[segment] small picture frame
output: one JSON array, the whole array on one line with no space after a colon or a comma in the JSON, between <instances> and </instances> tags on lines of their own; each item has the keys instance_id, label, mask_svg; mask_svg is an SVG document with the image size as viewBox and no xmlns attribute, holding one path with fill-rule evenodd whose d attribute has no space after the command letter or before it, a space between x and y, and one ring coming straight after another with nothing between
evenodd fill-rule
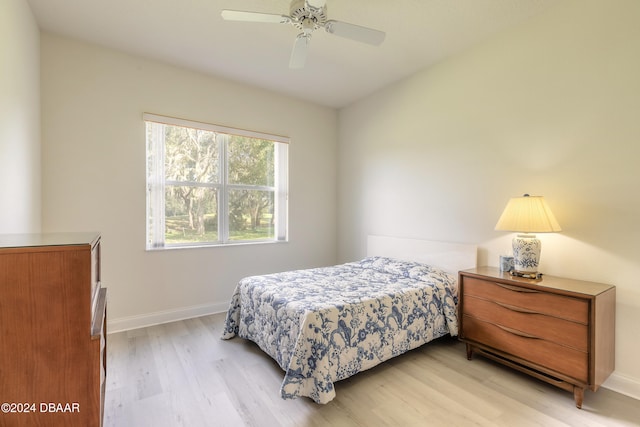
<instances>
[{"instance_id":1,"label":"small picture frame","mask_svg":"<svg viewBox=\"0 0 640 427\"><path fill-rule=\"evenodd\" d=\"M499 259L499 267L501 272L509 272L513 270L514 268L514 258L511 256L500 256Z\"/></svg>"}]
</instances>

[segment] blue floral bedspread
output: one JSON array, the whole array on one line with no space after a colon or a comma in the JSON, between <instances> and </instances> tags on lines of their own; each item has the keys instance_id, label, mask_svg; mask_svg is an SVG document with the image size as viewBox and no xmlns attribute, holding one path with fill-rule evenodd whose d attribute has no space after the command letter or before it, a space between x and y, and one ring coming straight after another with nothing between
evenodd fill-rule
<instances>
[{"instance_id":1,"label":"blue floral bedspread","mask_svg":"<svg viewBox=\"0 0 640 427\"><path fill-rule=\"evenodd\" d=\"M235 289L226 318L223 340L238 336L252 341L275 360L286 373L281 388L281 396L288 399L306 395L318 403L327 403L335 397L334 382L344 379L446 334L457 335L457 281L455 277L437 268L422 264L381 257L369 257L360 261L335 266L249 277L241 280Z\"/></svg>"}]
</instances>

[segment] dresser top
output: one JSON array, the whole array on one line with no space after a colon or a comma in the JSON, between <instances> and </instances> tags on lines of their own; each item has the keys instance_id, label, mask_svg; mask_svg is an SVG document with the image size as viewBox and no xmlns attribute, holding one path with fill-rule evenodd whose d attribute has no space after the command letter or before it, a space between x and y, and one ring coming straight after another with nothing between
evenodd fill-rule
<instances>
[{"instance_id":1,"label":"dresser top","mask_svg":"<svg viewBox=\"0 0 640 427\"><path fill-rule=\"evenodd\" d=\"M0 234L0 249L11 248L30 247L55 246L93 245L100 237L99 233L93 232L69 232L65 233L44 233L22 234Z\"/></svg>"},{"instance_id":2,"label":"dresser top","mask_svg":"<svg viewBox=\"0 0 640 427\"><path fill-rule=\"evenodd\" d=\"M541 279L529 279L513 276L508 272L503 272L495 267L480 267L459 272L461 274L478 277L487 280L494 280L501 283L518 285L533 288L545 288L579 294L595 296L615 287L613 285L546 275L543 275Z\"/></svg>"}]
</instances>

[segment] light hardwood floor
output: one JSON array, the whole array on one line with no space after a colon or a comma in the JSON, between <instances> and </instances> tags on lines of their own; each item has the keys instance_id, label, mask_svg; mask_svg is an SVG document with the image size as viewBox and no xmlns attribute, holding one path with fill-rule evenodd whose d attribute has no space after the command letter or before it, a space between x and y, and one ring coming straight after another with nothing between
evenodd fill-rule
<instances>
[{"instance_id":1,"label":"light hardwood floor","mask_svg":"<svg viewBox=\"0 0 640 427\"><path fill-rule=\"evenodd\" d=\"M220 340L224 315L219 314L109 335L105 423L106 427L292 426L625 426L640 425L640 402L603 388L594 393L586 390L582 411L576 408L571 394L478 357L471 361L466 361L464 345L451 338L441 339L336 384L337 397L327 405L318 405L308 399L282 400L278 394L284 371L253 343L237 338L228 341Z\"/></svg>"}]
</instances>

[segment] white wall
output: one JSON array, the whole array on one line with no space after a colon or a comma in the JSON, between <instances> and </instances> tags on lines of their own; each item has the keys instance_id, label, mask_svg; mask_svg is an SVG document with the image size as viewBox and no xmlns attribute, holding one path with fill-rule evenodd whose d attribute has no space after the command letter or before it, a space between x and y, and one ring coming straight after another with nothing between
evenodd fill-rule
<instances>
[{"instance_id":1,"label":"white wall","mask_svg":"<svg viewBox=\"0 0 640 427\"><path fill-rule=\"evenodd\" d=\"M640 323L640 226L639 169L640 145L640 3L636 0L572 0L560 3L553 11L383 90L341 111L339 117L339 261L363 257L367 233L477 243L480 247L479 265L497 265L498 255L509 252L512 234L494 231L495 224L508 199L526 193L544 196L563 228L563 233L539 236L543 242L541 271L548 274L615 284L617 288L616 372L606 385L640 398L640 366L635 359L640 350L637 327Z\"/></svg>"},{"instance_id":2,"label":"white wall","mask_svg":"<svg viewBox=\"0 0 640 427\"><path fill-rule=\"evenodd\" d=\"M41 220L40 145L40 83L39 78L40 44L38 27L27 3L23 0L1 0L0 5L0 233L40 232Z\"/></svg>"},{"instance_id":3,"label":"white wall","mask_svg":"<svg viewBox=\"0 0 640 427\"><path fill-rule=\"evenodd\" d=\"M335 162L337 147L337 112L262 90L45 33L42 37L43 227L45 231L101 231L103 238L103 283L108 287L111 331L214 311L225 311L237 281L247 275L330 264L336 261L337 174ZM148 112L287 136L291 138L289 153L290 206L289 243L145 252L145 137L142 112Z\"/></svg>"}]
</instances>

